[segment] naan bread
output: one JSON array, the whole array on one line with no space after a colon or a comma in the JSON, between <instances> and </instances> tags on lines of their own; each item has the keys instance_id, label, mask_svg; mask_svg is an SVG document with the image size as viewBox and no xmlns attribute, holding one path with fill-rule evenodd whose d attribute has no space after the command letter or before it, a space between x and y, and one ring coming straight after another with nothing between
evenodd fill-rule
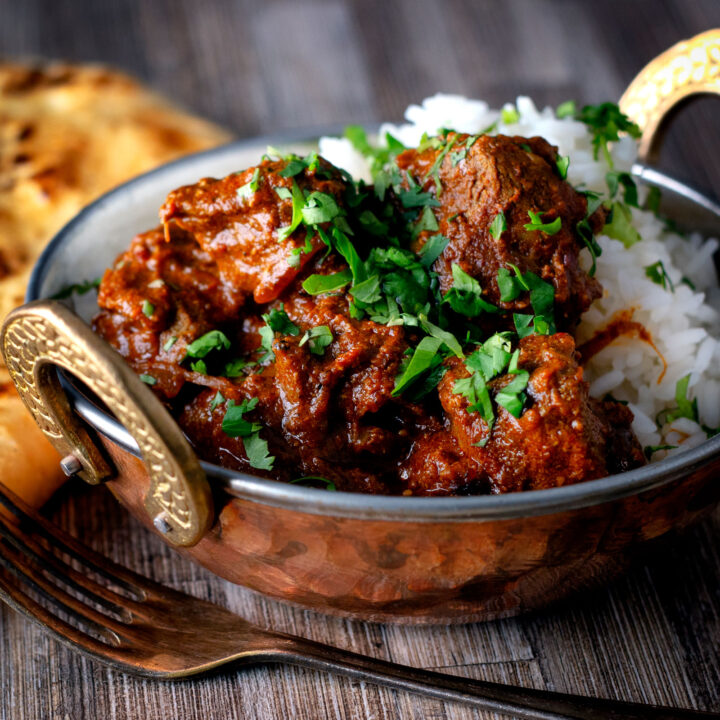
<instances>
[{"instance_id":1,"label":"naan bread","mask_svg":"<svg viewBox=\"0 0 720 720\"><path fill-rule=\"evenodd\" d=\"M104 192L134 176L173 159L227 142L232 135L215 125L181 111L128 76L105 67L58 64L35 66L0 63L0 319L22 302L33 263L52 236L83 207ZM55 452L37 428L15 392L4 368L0 368L0 480L33 503L43 502L62 481Z\"/></svg>"}]
</instances>

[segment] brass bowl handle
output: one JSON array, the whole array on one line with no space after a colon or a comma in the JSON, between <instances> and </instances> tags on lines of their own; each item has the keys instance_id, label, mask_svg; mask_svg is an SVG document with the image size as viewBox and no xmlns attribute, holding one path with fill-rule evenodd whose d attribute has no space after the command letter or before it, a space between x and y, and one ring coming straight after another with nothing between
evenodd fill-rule
<instances>
[{"instance_id":1,"label":"brass bowl handle","mask_svg":"<svg viewBox=\"0 0 720 720\"><path fill-rule=\"evenodd\" d=\"M212 500L207 480L197 458L179 427L159 400L115 351L66 306L56 301L36 301L15 310L8 315L0 333L0 343L7 368L23 401L48 439L63 456L74 455L83 467L78 473L89 483L98 483L113 476L114 471L72 410L53 366L61 367L86 384L110 409L138 443L150 480L150 487L145 499L145 508L166 539L174 545L189 546L198 542L209 527L212 517Z\"/></svg>"},{"instance_id":2,"label":"brass bowl handle","mask_svg":"<svg viewBox=\"0 0 720 720\"><path fill-rule=\"evenodd\" d=\"M673 110L677 109L678 105L692 96L700 94L720 94L720 29L713 29L676 44L646 65L630 84L619 102L621 110L640 126L643 133L639 144L638 157L641 162L652 165L656 162L664 128Z\"/></svg>"}]
</instances>

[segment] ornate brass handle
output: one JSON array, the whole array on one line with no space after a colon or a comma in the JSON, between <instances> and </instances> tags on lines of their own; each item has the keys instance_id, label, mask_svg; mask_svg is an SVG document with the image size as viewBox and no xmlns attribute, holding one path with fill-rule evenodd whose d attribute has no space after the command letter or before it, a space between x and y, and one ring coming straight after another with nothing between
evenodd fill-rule
<instances>
[{"instance_id":1,"label":"ornate brass handle","mask_svg":"<svg viewBox=\"0 0 720 720\"><path fill-rule=\"evenodd\" d=\"M0 334L0 343L7 367L22 399L47 437L62 455L74 455L82 466L79 474L89 483L97 483L112 476L114 472L71 409L53 367L59 366L78 378L103 400L138 443L150 478L150 485L144 507L168 540L175 545L188 546L197 543L206 531L212 519L211 496L206 478L197 458L177 425L157 398L115 351L67 307L56 301L38 301L19 308L8 315Z\"/></svg>"},{"instance_id":2,"label":"ornate brass handle","mask_svg":"<svg viewBox=\"0 0 720 720\"><path fill-rule=\"evenodd\" d=\"M676 44L646 65L627 88L619 103L621 110L640 126L643 132L638 152L639 160L644 163L652 164L656 161L665 122L677 105L695 94L720 94L720 29L713 29Z\"/></svg>"}]
</instances>

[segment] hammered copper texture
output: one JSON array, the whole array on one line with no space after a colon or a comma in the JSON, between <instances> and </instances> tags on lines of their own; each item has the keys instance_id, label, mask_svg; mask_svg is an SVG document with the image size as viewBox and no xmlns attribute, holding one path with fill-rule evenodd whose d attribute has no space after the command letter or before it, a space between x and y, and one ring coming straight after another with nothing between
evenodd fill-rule
<instances>
[{"instance_id":1,"label":"hammered copper texture","mask_svg":"<svg viewBox=\"0 0 720 720\"><path fill-rule=\"evenodd\" d=\"M420 623L466 622L507 617L547 605L573 592L606 581L620 572L643 545L710 512L720 500L720 458L685 478L639 495L563 513L495 521L444 521L416 522L337 517L304 513L223 495L215 498L219 518L198 545L180 551L217 575L271 597L322 612L373 621ZM141 461L106 441L105 446L121 472L118 478L107 483L112 492L138 518L151 527L141 502L148 482Z\"/></svg>"}]
</instances>

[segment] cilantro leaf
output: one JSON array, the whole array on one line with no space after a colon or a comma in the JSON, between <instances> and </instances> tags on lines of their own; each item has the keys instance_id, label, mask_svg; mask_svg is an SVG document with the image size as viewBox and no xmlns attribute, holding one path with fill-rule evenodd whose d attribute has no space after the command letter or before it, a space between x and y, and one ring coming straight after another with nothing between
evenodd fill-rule
<instances>
[{"instance_id":1,"label":"cilantro leaf","mask_svg":"<svg viewBox=\"0 0 720 720\"><path fill-rule=\"evenodd\" d=\"M550 223L542 223L541 216L547 213L544 212L535 212L529 209L528 214L531 222L524 225L524 229L528 231L541 231L551 235L556 234L561 228L562 218L558 217Z\"/></svg>"},{"instance_id":2,"label":"cilantro leaf","mask_svg":"<svg viewBox=\"0 0 720 720\"><path fill-rule=\"evenodd\" d=\"M339 272L327 275L315 274L309 276L302 284L303 289L310 295L316 295L341 289L352 280L352 274L349 268Z\"/></svg>"},{"instance_id":3,"label":"cilantro leaf","mask_svg":"<svg viewBox=\"0 0 720 720\"><path fill-rule=\"evenodd\" d=\"M483 312L498 313L498 308L482 298L482 289L478 281L465 272L459 265L454 263L452 266L453 286L445 295L442 302L449 304L454 311L467 317L476 317Z\"/></svg>"},{"instance_id":4,"label":"cilantro leaf","mask_svg":"<svg viewBox=\"0 0 720 720\"><path fill-rule=\"evenodd\" d=\"M412 236L414 240L422 231L437 231L439 228L437 220L430 206L425 206L418 221L415 225L412 231Z\"/></svg>"},{"instance_id":5,"label":"cilantro leaf","mask_svg":"<svg viewBox=\"0 0 720 720\"><path fill-rule=\"evenodd\" d=\"M428 321L426 318L420 317L420 326L432 337L441 340L450 351L460 358L463 357L462 347L456 337L451 333Z\"/></svg>"},{"instance_id":6,"label":"cilantro leaf","mask_svg":"<svg viewBox=\"0 0 720 720\"><path fill-rule=\"evenodd\" d=\"M418 344L403 371L396 379L392 395L397 396L404 392L412 383L419 379L421 375L431 368L435 357L443 343L442 339L430 336L426 336Z\"/></svg>"},{"instance_id":7,"label":"cilantro leaf","mask_svg":"<svg viewBox=\"0 0 720 720\"><path fill-rule=\"evenodd\" d=\"M504 214L501 210L495 217L490 225L489 229L490 233L495 240L499 240L503 232L508 231L507 222Z\"/></svg>"},{"instance_id":8,"label":"cilantro leaf","mask_svg":"<svg viewBox=\"0 0 720 720\"><path fill-rule=\"evenodd\" d=\"M73 294L83 295L100 286L101 282L101 278L96 278L98 279L84 281L80 283L68 285L50 297L52 299L64 299L69 297Z\"/></svg>"},{"instance_id":9,"label":"cilantro leaf","mask_svg":"<svg viewBox=\"0 0 720 720\"><path fill-rule=\"evenodd\" d=\"M574 117L577 111L576 104L574 100L569 100L562 103L556 108L555 113L557 118Z\"/></svg>"},{"instance_id":10,"label":"cilantro leaf","mask_svg":"<svg viewBox=\"0 0 720 720\"><path fill-rule=\"evenodd\" d=\"M262 318L273 331L281 334L297 336L300 332L299 327L292 322L284 309L284 305L282 303L279 308L272 308L267 314L263 314Z\"/></svg>"},{"instance_id":11,"label":"cilantro leaf","mask_svg":"<svg viewBox=\"0 0 720 720\"><path fill-rule=\"evenodd\" d=\"M570 162L570 156L558 156L556 163L556 167L561 178L561 179L565 180L567 177L568 170Z\"/></svg>"},{"instance_id":12,"label":"cilantro leaf","mask_svg":"<svg viewBox=\"0 0 720 720\"><path fill-rule=\"evenodd\" d=\"M231 347L231 342L224 333L218 330L213 330L206 333L189 344L186 349L187 356L195 358L204 358L207 354L213 350L227 350Z\"/></svg>"},{"instance_id":13,"label":"cilantro leaf","mask_svg":"<svg viewBox=\"0 0 720 720\"><path fill-rule=\"evenodd\" d=\"M506 124L515 124L519 122L520 118L519 114L517 110L514 106L510 105L503 108L501 112L502 121Z\"/></svg>"},{"instance_id":14,"label":"cilantro leaf","mask_svg":"<svg viewBox=\"0 0 720 720\"><path fill-rule=\"evenodd\" d=\"M219 390L214 396L209 408L210 412L212 412L220 405L226 401L226 399Z\"/></svg>"},{"instance_id":15,"label":"cilantro leaf","mask_svg":"<svg viewBox=\"0 0 720 720\"><path fill-rule=\"evenodd\" d=\"M207 367L205 361L201 359L191 362L190 364L192 371L200 374L207 375Z\"/></svg>"},{"instance_id":16,"label":"cilantro leaf","mask_svg":"<svg viewBox=\"0 0 720 720\"><path fill-rule=\"evenodd\" d=\"M597 264L595 260L602 254L602 250L595 237L587 217L576 224L576 230L581 239L589 251L592 259L592 265L587 274L591 277L595 276Z\"/></svg>"},{"instance_id":17,"label":"cilantro leaf","mask_svg":"<svg viewBox=\"0 0 720 720\"><path fill-rule=\"evenodd\" d=\"M259 361L261 363L274 358L272 347L275 332L286 335L290 335L297 336L300 331L299 327L292 322L281 304L280 309L272 308L269 312L261 316L266 323L264 327L260 328L259 333L261 337L261 348L264 352Z\"/></svg>"},{"instance_id":18,"label":"cilantro leaf","mask_svg":"<svg viewBox=\"0 0 720 720\"><path fill-rule=\"evenodd\" d=\"M325 350L332 342L334 338L332 332L328 326L323 325L314 327L306 331L299 343L299 347L307 343L311 353L320 356L324 355Z\"/></svg>"},{"instance_id":19,"label":"cilantro leaf","mask_svg":"<svg viewBox=\"0 0 720 720\"><path fill-rule=\"evenodd\" d=\"M593 136L594 159L597 160L601 149L608 165L613 170L613 163L607 143L619 140L619 133L624 132L637 139L642 135L639 126L630 120L626 115L621 112L617 104L607 102L596 105L586 105L578 112L574 113L576 119L586 124Z\"/></svg>"},{"instance_id":20,"label":"cilantro leaf","mask_svg":"<svg viewBox=\"0 0 720 720\"><path fill-rule=\"evenodd\" d=\"M275 457L270 455L267 441L261 438L257 431L247 436L243 436L243 443L246 455L250 465L254 468L269 471L273 469Z\"/></svg>"},{"instance_id":21,"label":"cilantro leaf","mask_svg":"<svg viewBox=\"0 0 720 720\"><path fill-rule=\"evenodd\" d=\"M674 285L667 272L662 261L659 260L655 263L645 267L645 275L655 283L661 286L665 289L674 292Z\"/></svg>"},{"instance_id":22,"label":"cilantro leaf","mask_svg":"<svg viewBox=\"0 0 720 720\"><path fill-rule=\"evenodd\" d=\"M638 197L637 186L630 173L611 170L606 175L606 182L608 186L609 193L611 198L615 197L621 185L623 188L623 201L628 205L635 207L639 207L638 202Z\"/></svg>"},{"instance_id":23,"label":"cilantro leaf","mask_svg":"<svg viewBox=\"0 0 720 720\"><path fill-rule=\"evenodd\" d=\"M278 241L285 241L299 226L303 219L303 210L305 203L305 197L302 191L293 179L291 192L292 200L292 217L290 225L283 227L278 230Z\"/></svg>"},{"instance_id":24,"label":"cilantro leaf","mask_svg":"<svg viewBox=\"0 0 720 720\"><path fill-rule=\"evenodd\" d=\"M245 199L250 197L259 189L260 177L260 168L256 167L249 182L240 187L237 191L238 198Z\"/></svg>"},{"instance_id":25,"label":"cilantro leaf","mask_svg":"<svg viewBox=\"0 0 720 720\"><path fill-rule=\"evenodd\" d=\"M341 214L341 210L334 197L330 194L314 191L307 198L301 210L303 222L308 225L315 225L323 223L330 222Z\"/></svg>"},{"instance_id":26,"label":"cilantro leaf","mask_svg":"<svg viewBox=\"0 0 720 720\"><path fill-rule=\"evenodd\" d=\"M449 242L449 239L441 234L430 236L418 253L421 259L421 264L426 267L432 266L436 259L443 253Z\"/></svg>"},{"instance_id":27,"label":"cilantro leaf","mask_svg":"<svg viewBox=\"0 0 720 720\"><path fill-rule=\"evenodd\" d=\"M528 384L529 378L529 374L526 370L516 371L514 379L499 391L495 397L495 401L516 418L520 417L526 396L524 392Z\"/></svg>"},{"instance_id":28,"label":"cilantro leaf","mask_svg":"<svg viewBox=\"0 0 720 720\"><path fill-rule=\"evenodd\" d=\"M315 482L324 484L327 491L337 491L337 488L334 482L321 476L304 476L288 481L292 484L302 484L304 485Z\"/></svg>"},{"instance_id":29,"label":"cilantro leaf","mask_svg":"<svg viewBox=\"0 0 720 720\"><path fill-rule=\"evenodd\" d=\"M243 359L235 359L225 364L222 375L229 378L240 377L245 369L246 368L256 365L256 362Z\"/></svg>"},{"instance_id":30,"label":"cilantro leaf","mask_svg":"<svg viewBox=\"0 0 720 720\"><path fill-rule=\"evenodd\" d=\"M658 425L662 425L670 423L679 418L686 418L699 423L698 414L698 408L697 399L689 400L687 395L689 382L691 375L688 374L676 382L675 397L676 407L664 410L660 412L657 419Z\"/></svg>"},{"instance_id":31,"label":"cilantro leaf","mask_svg":"<svg viewBox=\"0 0 720 720\"><path fill-rule=\"evenodd\" d=\"M463 378L455 381L453 388L453 393L458 394L466 398L468 401L467 413L471 413L478 412L483 419L491 430L495 420L495 415L487 386L480 374L476 372L472 374L467 378Z\"/></svg>"},{"instance_id":32,"label":"cilantro leaf","mask_svg":"<svg viewBox=\"0 0 720 720\"><path fill-rule=\"evenodd\" d=\"M628 248L641 240L641 237L637 230L632 226L632 212L629 206L621 202L617 201L612 204L611 213L603 229L603 234L620 241Z\"/></svg>"},{"instance_id":33,"label":"cilantro leaf","mask_svg":"<svg viewBox=\"0 0 720 720\"><path fill-rule=\"evenodd\" d=\"M649 463L653 454L660 451L664 450L668 450L677 448L678 446L674 445L670 445L664 444L666 445L646 446L644 448L644 454Z\"/></svg>"}]
</instances>

